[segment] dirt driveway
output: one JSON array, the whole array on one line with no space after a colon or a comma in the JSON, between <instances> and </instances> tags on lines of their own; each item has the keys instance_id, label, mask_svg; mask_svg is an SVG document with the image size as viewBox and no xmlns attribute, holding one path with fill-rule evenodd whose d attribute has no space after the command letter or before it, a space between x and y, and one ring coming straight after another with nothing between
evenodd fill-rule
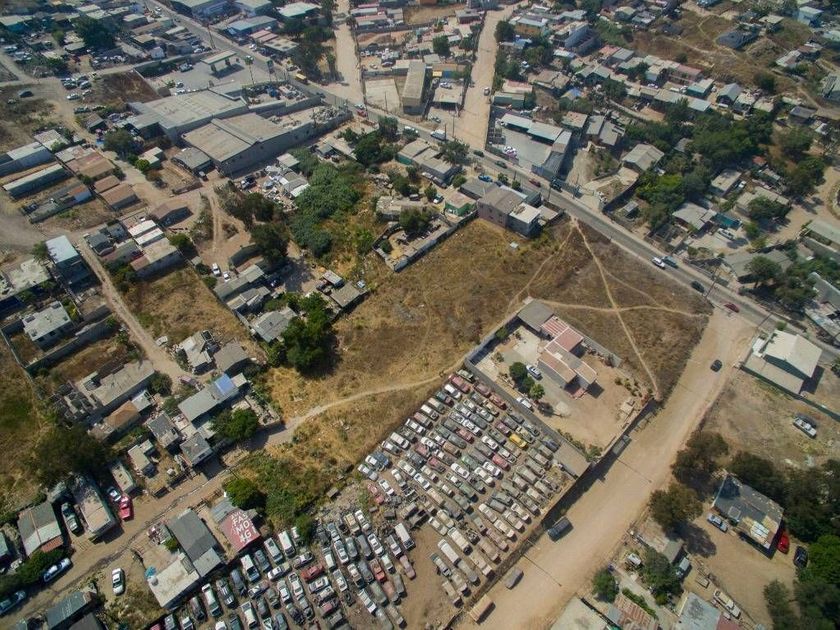
<instances>
[{"instance_id":1,"label":"dirt driveway","mask_svg":"<svg viewBox=\"0 0 840 630\"><path fill-rule=\"evenodd\" d=\"M731 319L716 311L667 403L644 430L634 436L630 445L603 477L596 479L568 513L574 529L557 544L544 535L517 565L524 571L523 580L516 589L509 591L497 584L489 593L497 606L483 625L496 628L548 628L571 598L582 588L587 588L593 573L609 560L624 534L643 509L651 493L669 480L671 460L717 396L734 370L733 364L749 341L751 328L741 319ZM722 358L726 367L718 373L711 372L707 366L715 358ZM474 627L472 622L465 620L463 626Z\"/></svg>"}]
</instances>

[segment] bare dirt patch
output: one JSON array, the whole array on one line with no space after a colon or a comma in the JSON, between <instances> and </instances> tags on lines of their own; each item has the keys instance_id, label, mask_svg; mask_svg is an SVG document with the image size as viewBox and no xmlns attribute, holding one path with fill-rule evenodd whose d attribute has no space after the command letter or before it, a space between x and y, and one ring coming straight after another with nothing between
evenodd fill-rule
<instances>
[{"instance_id":1,"label":"bare dirt patch","mask_svg":"<svg viewBox=\"0 0 840 630\"><path fill-rule=\"evenodd\" d=\"M173 345L199 330L209 330L222 342L237 339L246 343L246 347L255 352L255 345L246 339L246 331L230 311L221 305L195 272L189 268L181 268L161 277L136 283L124 297L126 303L143 326L156 338L166 334Z\"/></svg>"},{"instance_id":2,"label":"bare dirt patch","mask_svg":"<svg viewBox=\"0 0 840 630\"><path fill-rule=\"evenodd\" d=\"M93 87L94 91L92 101L121 110L130 102L137 101L146 102L160 97L155 91L140 75L133 71L103 75L99 81L95 82Z\"/></svg>"},{"instance_id":3,"label":"bare dirt patch","mask_svg":"<svg viewBox=\"0 0 840 630\"><path fill-rule=\"evenodd\" d=\"M456 11L464 8L465 4L450 4L441 6L413 6L404 8L404 15L405 23L410 25L421 24L447 17L454 16Z\"/></svg>"},{"instance_id":4,"label":"bare dirt patch","mask_svg":"<svg viewBox=\"0 0 840 630\"><path fill-rule=\"evenodd\" d=\"M732 451L744 450L775 461L798 467L818 466L828 459L840 456L840 427L834 420L805 403L739 370L732 378L704 420L704 430L719 432L728 442ZM811 439L792 425L792 419L797 412L814 418L818 426L816 439ZM822 377L832 377L829 372Z\"/></svg>"},{"instance_id":5,"label":"bare dirt patch","mask_svg":"<svg viewBox=\"0 0 840 630\"><path fill-rule=\"evenodd\" d=\"M19 99L16 94L22 89L18 86L0 89L0 150L7 150L31 142L31 133L50 122L54 110L50 103L40 98L29 98ZM10 98L13 102L9 103Z\"/></svg>"}]
</instances>

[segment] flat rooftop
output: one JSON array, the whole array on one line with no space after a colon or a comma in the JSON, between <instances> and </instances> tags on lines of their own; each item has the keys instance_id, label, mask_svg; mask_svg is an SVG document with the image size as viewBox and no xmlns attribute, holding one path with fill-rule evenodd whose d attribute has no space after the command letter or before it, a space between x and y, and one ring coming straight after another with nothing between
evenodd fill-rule
<instances>
[{"instance_id":1,"label":"flat rooftop","mask_svg":"<svg viewBox=\"0 0 840 630\"><path fill-rule=\"evenodd\" d=\"M224 120L214 119L210 123L184 135L184 140L216 161L221 162L248 150L259 143L266 142L283 134L284 128L254 113L248 113Z\"/></svg>"}]
</instances>

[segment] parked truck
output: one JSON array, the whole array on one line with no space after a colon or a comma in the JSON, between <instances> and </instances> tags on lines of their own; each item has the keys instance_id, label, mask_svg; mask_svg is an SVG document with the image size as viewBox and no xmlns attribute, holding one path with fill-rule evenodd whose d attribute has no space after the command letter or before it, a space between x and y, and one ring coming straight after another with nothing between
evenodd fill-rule
<instances>
[{"instance_id":1,"label":"parked truck","mask_svg":"<svg viewBox=\"0 0 840 630\"><path fill-rule=\"evenodd\" d=\"M470 552L471 548L470 544L460 531L455 528L451 528L448 532L449 537L460 550L466 554Z\"/></svg>"}]
</instances>

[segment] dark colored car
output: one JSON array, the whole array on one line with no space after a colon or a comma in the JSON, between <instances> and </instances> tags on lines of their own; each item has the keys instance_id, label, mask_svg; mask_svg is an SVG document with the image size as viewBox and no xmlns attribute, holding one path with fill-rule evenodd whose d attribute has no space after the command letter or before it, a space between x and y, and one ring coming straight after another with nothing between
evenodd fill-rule
<instances>
[{"instance_id":1,"label":"dark colored car","mask_svg":"<svg viewBox=\"0 0 840 630\"><path fill-rule=\"evenodd\" d=\"M732 303L725 303L724 306L726 308L733 312L737 313L741 310L740 309L736 304Z\"/></svg>"},{"instance_id":2,"label":"dark colored car","mask_svg":"<svg viewBox=\"0 0 840 630\"><path fill-rule=\"evenodd\" d=\"M691 287L695 290L701 293L705 292L705 289L703 285L699 282L695 280L690 283Z\"/></svg>"},{"instance_id":3,"label":"dark colored car","mask_svg":"<svg viewBox=\"0 0 840 630\"><path fill-rule=\"evenodd\" d=\"M716 358L711 365L711 369L716 372L720 370L722 367L722 362Z\"/></svg>"},{"instance_id":4,"label":"dark colored car","mask_svg":"<svg viewBox=\"0 0 840 630\"><path fill-rule=\"evenodd\" d=\"M808 560L808 554L807 549L801 546L796 546L793 562L798 568L803 569L807 566Z\"/></svg>"},{"instance_id":5,"label":"dark colored car","mask_svg":"<svg viewBox=\"0 0 840 630\"><path fill-rule=\"evenodd\" d=\"M552 527L548 528L547 532L552 541L556 541L569 529L571 528L571 523L567 517L562 516Z\"/></svg>"}]
</instances>

